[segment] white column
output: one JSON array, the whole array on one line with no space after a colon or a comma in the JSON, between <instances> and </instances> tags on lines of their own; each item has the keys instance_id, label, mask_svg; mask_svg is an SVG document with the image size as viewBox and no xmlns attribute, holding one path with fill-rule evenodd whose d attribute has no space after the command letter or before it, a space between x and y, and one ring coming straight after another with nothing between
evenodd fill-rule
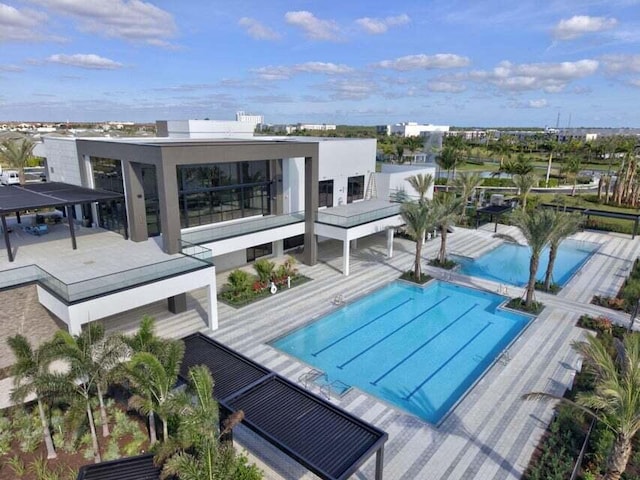
<instances>
[{"instance_id":1,"label":"white column","mask_svg":"<svg viewBox=\"0 0 640 480\"><path fill-rule=\"evenodd\" d=\"M394 232L394 228L388 228L387 231L387 258L392 258L393 254L393 248Z\"/></svg>"},{"instance_id":2,"label":"white column","mask_svg":"<svg viewBox=\"0 0 640 480\"><path fill-rule=\"evenodd\" d=\"M276 240L273 244L273 256L277 258L280 257L284 256L284 250L283 241L282 239L280 240Z\"/></svg>"},{"instance_id":3,"label":"white column","mask_svg":"<svg viewBox=\"0 0 640 480\"><path fill-rule=\"evenodd\" d=\"M78 317L77 313L73 310L69 309L69 317L68 330L71 335L80 335L82 331L82 322L80 318L76 318ZM89 321L86 322L89 323Z\"/></svg>"},{"instance_id":4,"label":"white column","mask_svg":"<svg viewBox=\"0 0 640 480\"><path fill-rule=\"evenodd\" d=\"M208 326L212 331L218 329L217 297L216 290L216 285L215 268L212 274L212 280L207 289L208 311Z\"/></svg>"},{"instance_id":5,"label":"white column","mask_svg":"<svg viewBox=\"0 0 640 480\"><path fill-rule=\"evenodd\" d=\"M344 239L346 240L343 240L343 275L348 277L349 273L349 264L350 246L350 242L348 239Z\"/></svg>"}]
</instances>

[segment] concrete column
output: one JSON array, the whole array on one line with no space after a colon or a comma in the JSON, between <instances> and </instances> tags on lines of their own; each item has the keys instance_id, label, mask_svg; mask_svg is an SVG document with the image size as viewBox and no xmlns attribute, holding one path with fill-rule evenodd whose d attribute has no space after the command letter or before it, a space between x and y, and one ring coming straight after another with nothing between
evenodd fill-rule
<instances>
[{"instance_id":1,"label":"concrete column","mask_svg":"<svg viewBox=\"0 0 640 480\"><path fill-rule=\"evenodd\" d=\"M353 238L355 239L351 240L351 248L355 249L358 248L358 240L357 238Z\"/></svg>"},{"instance_id":2,"label":"concrete column","mask_svg":"<svg viewBox=\"0 0 640 480\"><path fill-rule=\"evenodd\" d=\"M212 271L212 279L207 289L208 311L208 325L209 329L214 330L218 329L217 297L216 292L216 285L215 268Z\"/></svg>"},{"instance_id":3,"label":"concrete column","mask_svg":"<svg viewBox=\"0 0 640 480\"><path fill-rule=\"evenodd\" d=\"M282 257L284 254L284 252L283 239L273 242L273 256L276 257Z\"/></svg>"},{"instance_id":4,"label":"concrete column","mask_svg":"<svg viewBox=\"0 0 640 480\"><path fill-rule=\"evenodd\" d=\"M394 228L388 228L387 231L387 258L392 258L393 254L393 248L394 232Z\"/></svg>"},{"instance_id":5,"label":"concrete column","mask_svg":"<svg viewBox=\"0 0 640 480\"><path fill-rule=\"evenodd\" d=\"M317 241L317 237L315 234L315 218L318 210L319 198L319 178L318 153L311 157L305 157L305 183L304 187L305 203L305 223L304 246L304 263L311 266L317 264L317 252L318 248Z\"/></svg>"},{"instance_id":6,"label":"concrete column","mask_svg":"<svg viewBox=\"0 0 640 480\"><path fill-rule=\"evenodd\" d=\"M186 312L187 308L187 304L186 293L182 293L177 295L169 297L168 299L168 308L170 312L174 314Z\"/></svg>"},{"instance_id":7,"label":"concrete column","mask_svg":"<svg viewBox=\"0 0 640 480\"><path fill-rule=\"evenodd\" d=\"M82 331L82 324L80 320L81 319L73 318L75 317L72 311L70 309L69 313L70 315L68 327L68 330L71 335L80 335Z\"/></svg>"},{"instance_id":8,"label":"concrete column","mask_svg":"<svg viewBox=\"0 0 640 480\"><path fill-rule=\"evenodd\" d=\"M343 240L343 275L348 277L349 273L349 265L350 245L350 241L348 240Z\"/></svg>"},{"instance_id":9,"label":"concrete column","mask_svg":"<svg viewBox=\"0 0 640 480\"><path fill-rule=\"evenodd\" d=\"M127 161L123 161L122 163L126 203L128 231L131 240L138 242L146 241L148 238L144 192L142 180L141 165Z\"/></svg>"},{"instance_id":10,"label":"concrete column","mask_svg":"<svg viewBox=\"0 0 640 480\"><path fill-rule=\"evenodd\" d=\"M163 248L166 253L173 254L180 252L180 244L181 232L179 209L179 203L176 166L162 164L157 166L157 176L160 214L160 220L162 232Z\"/></svg>"}]
</instances>

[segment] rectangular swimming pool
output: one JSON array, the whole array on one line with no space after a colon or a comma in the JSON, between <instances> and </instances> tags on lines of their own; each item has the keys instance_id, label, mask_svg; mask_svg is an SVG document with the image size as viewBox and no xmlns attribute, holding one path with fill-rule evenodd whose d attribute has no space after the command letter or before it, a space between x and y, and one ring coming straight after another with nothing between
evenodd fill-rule
<instances>
[{"instance_id":1,"label":"rectangular swimming pool","mask_svg":"<svg viewBox=\"0 0 640 480\"><path fill-rule=\"evenodd\" d=\"M460 272L466 275L478 277L518 286L526 285L529 275L530 248L526 246L510 243L504 243L476 259L472 259L461 257L454 257L460 265ZM586 262L600 246L594 243L568 239L560 244L552 275L553 282L561 286L565 285L571 278ZM541 255L537 276L537 280L543 280L548 263L548 248L545 248Z\"/></svg>"},{"instance_id":2,"label":"rectangular swimming pool","mask_svg":"<svg viewBox=\"0 0 640 480\"><path fill-rule=\"evenodd\" d=\"M525 327L532 318L497 308L507 299L499 295L437 281L424 288L403 282L395 282L335 311L315 322L273 342L273 346L324 372L329 382L337 381L353 386L389 402L429 422L437 424Z\"/></svg>"}]
</instances>

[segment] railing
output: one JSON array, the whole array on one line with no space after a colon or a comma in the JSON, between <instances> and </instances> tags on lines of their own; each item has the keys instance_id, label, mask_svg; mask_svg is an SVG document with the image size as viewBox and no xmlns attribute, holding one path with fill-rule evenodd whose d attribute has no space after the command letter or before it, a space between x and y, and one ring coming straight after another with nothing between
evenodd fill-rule
<instances>
[{"instance_id":1,"label":"railing","mask_svg":"<svg viewBox=\"0 0 640 480\"><path fill-rule=\"evenodd\" d=\"M14 287L19 285L37 282L51 293L68 304L97 296L112 293L126 288L156 281L175 275L186 273L204 268L212 263L211 262L187 255L165 261L97 277L70 283L66 283L36 265L30 265L0 272L0 289Z\"/></svg>"},{"instance_id":2,"label":"railing","mask_svg":"<svg viewBox=\"0 0 640 480\"><path fill-rule=\"evenodd\" d=\"M181 236L184 241L191 244L200 244L270 229L290 225L304 221L304 211L287 214L268 216L261 216L254 219L246 219L231 223L219 224L214 224L208 227L197 230L182 232Z\"/></svg>"},{"instance_id":3,"label":"railing","mask_svg":"<svg viewBox=\"0 0 640 480\"><path fill-rule=\"evenodd\" d=\"M355 226L400 214L400 204L394 204L382 208L353 215L339 215L322 210L318 211L316 215L316 221L319 223L337 226L346 228Z\"/></svg>"},{"instance_id":4,"label":"railing","mask_svg":"<svg viewBox=\"0 0 640 480\"><path fill-rule=\"evenodd\" d=\"M181 240L181 253L188 256L207 263L213 264L213 253L211 250L200 245L193 244L187 241Z\"/></svg>"}]
</instances>

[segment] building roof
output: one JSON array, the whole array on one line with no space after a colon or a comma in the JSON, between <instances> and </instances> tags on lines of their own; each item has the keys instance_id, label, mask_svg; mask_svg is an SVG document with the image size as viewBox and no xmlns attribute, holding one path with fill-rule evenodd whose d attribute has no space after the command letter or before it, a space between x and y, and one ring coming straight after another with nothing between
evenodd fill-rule
<instances>
[{"instance_id":1,"label":"building roof","mask_svg":"<svg viewBox=\"0 0 640 480\"><path fill-rule=\"evenodd\" d=\"M190 366L203 364L210 368L215 381L214 396L222 407L231 412L243 410L245 425L323 479L347 479L374 453L382 449L389 435L382 431L275 373L201 333L185 338L185 353L181 374L184 378Z\"/></svg>"},{"instance_id":2,"label":"building roof","mask_svg":"<svg viewBox=\"0 0 640 480\"><path fill-rule=\"evenodd\" d=\"M59 182L43 182L31 184L6 186L0 188L0 215L16 212L41 208L80 204L122 198L122 194L104 190L87 188Z\"/></svg>"}]
</instances>

